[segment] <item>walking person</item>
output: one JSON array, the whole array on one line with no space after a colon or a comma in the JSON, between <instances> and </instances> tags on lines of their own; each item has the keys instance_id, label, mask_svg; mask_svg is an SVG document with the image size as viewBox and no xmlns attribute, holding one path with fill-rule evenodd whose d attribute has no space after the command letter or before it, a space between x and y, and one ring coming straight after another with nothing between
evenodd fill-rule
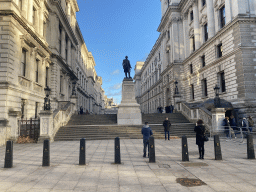
<instances>
[{"instance_id":1,"label":"walking person","mask_svg":"<svg viewBox=\"0 0 256 192\"><path fill-rule=\"evenodd\" d=\"M198 145L199 153L199 159L204 159L204 143L205 129L205 125L204 127L203 122L200 118L197 122L195 127L194 130L196 133L196 144Z\"/></svg>"},{"instance_id":2,"label":"walking person","mask_svg":"<svg viewBox=\"0 0 256 192\"><path fill-rule=\"evenodd\" d=\"M144 146L143 153L143 157L146 157L146 150L148 147L148 158L149 156L149 138L152 134L153 136L153 133L151 129L148 124L148 122L145 122L145 124L142 129L141 132L143 136L143 142Z\"/></svg>"},{"instance_id":3,"label":"walking person","mask_svg":"<svg viewBox=\"0 0 256 192\"><path fill-rule=\"evenodd\" d=\"M168 140L170 140L170 128L171 124L169 120L168 121L168 117L166 117L166 118L163 122L164 129L165 133L165 141L167 138L167 133L168 135Z\"/></svg>"},{"instance_id":4,"label":"walking person","mask_svg":"<svg viewBox=\"0 0 256 192\"><path fill-rule=\"evenodd\" d=\"M251 133L254 126L254 122L251 116L249 116L247 122L248 120L249 128L249 129Z\"/></svg>"}]
</instances>

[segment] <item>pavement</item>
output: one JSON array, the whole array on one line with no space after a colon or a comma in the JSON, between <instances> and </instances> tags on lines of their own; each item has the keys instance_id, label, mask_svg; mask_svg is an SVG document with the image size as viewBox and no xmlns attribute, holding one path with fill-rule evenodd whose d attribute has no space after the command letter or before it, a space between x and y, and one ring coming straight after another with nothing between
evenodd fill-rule
<instances>
[{"instance_id":1,"label":"pavement","mask_svg":"<svg viewBox=\"0 0 256 192\"><path fill-rule=\"evenodd\" d=\"M86 165L79 167L79 141L54 142L50 144L50 167L42 167L43 144L14 144L14 155L13 168L4 168L5 145L0 147L0 191L21 191L38 192L59 191L63 192L67 191L106 192L126 192L131 191L138 192L142 191L151 192L179 191L184 192L196 192L194 191L207 192L221 191L234 192L240 191L247 192L256 192L256 160L247 160L247 147L246 143L240 144L240 140L232 141L221 140L221 147L223 160L214 160L214 144L212 140L205 143L205 160L198 159L198 149L195 143L195 138L188 138L189 162L182 162L181 155L181 139L169 140L155 140L155 145L156 163L148 163L149 159L142 157L143 146L142 139L130 139L120 140L121 146L121 158L122 164L118 165L114 164L114 140L95 140L86 142ZM195 180L195 186L183 185L177 181L183 181L187 178L191 181Z\"/></svg>"}]
</instances>

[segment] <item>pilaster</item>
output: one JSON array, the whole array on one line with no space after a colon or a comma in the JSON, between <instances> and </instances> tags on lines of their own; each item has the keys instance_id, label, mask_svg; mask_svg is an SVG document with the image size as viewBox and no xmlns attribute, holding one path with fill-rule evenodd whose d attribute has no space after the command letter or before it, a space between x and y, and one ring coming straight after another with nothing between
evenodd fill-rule
<instances>
[{"instance_id":1,"label":"pilaster","mask_svg":"<svg viewBox=\"0 0 256 192\"><path fill-rule=\"evenodd\" d=\"M195 49L198 49L200 46L200 35L199 20L199 16L198 5L196 2L193 4L193 8L194 22L193 20L194 24L194 31L195 45Z\"/></svg>"},{"instance_id":2,"label":"pilaster","mask_svg":"<svg viewBox=\"0 0 256 192\"><path fill-rule=\"evenodd\" d=\"M214 36L215 34L215 25L214 14L213 1L211 0L207 0L207 14L208 24L207 22L208 26L208 37L210 38Z\"/></svg>"},{"instance_id":3,"label":"pilaster","mask_svg":"<svg viewBox=\"0 0 256 192\"><path fill-rule=\"evenodd\" d=\"M64 60L66 57L66 34L64 28L62 28L61 33L61 55Z\"/></svg>"}]
</instances>

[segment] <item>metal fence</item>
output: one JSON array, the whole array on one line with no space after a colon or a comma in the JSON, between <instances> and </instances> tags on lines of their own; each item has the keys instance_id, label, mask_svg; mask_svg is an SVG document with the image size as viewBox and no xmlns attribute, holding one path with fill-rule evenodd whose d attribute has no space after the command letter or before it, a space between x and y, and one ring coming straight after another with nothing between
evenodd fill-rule
<instances>
[{"instance_id":1,"label":"metal fence","mask_svg":"<svg viewBox=\"0 0 256 192\"><path fill-rule=\"evenodd\" d=\"M18 121L19 127L19 136L23 136L25 137L29 136L32 139L36 141L37 141L40 135L40 120L35 119L31 119L27 120L22 119Z\"/></svg>"},{"instance_id":2,"label":"metal fence","mask_svg":"<svg viewBox=\"0 0 256 192\"><path fill-rule=\"evenodd\" d=\"M211 134L211 136L215 135L219 135L220 138L225 139L228 141L231 140L237 141L241 143L243 143L245 138L247 138L247 135L250 134L251 134L252 130L256 129L253 127L233 127L221 126L218 130Z\"/></svg>"}]
</instances>

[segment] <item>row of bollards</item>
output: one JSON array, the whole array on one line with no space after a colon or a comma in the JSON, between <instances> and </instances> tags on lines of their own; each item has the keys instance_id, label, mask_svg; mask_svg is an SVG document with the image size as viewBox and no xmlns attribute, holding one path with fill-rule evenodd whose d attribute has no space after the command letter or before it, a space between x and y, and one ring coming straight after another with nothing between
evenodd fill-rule
<instances>
[{"instance_id":1,"label":"row of bollards","mask_svg":"<svg viewBox=\"0 0 256 192\"><path fill-rule=\"evenodd\" d=\"M253 141L253 135L248 135L247 140L247 159L255 159L255 155ZM214 138L214 148L215 160L222 160L222 156L220 142L219 135L215 135ZM188 151L187 138L186 136L182 136L182 161L189 161L189 155Z\"/></svg>"},{"instance_id":2,"label":"row of bollards","mask_svg":"<svg viewBox=\"0 0 256 192\"><path fill-rule=\"evenodd\" d=\"M13 141L7 141L6 146L5 161L4 168L12 168L13 166ZM43 149L43 153L42 166L50 166L50 141L47 139L48 140L44 140ZM80 141L79 161L79 165L86 165L86 142L85 138L81 138ZM253 141L253 137L252 135L248 135L247 140L247 158L250 159L255 159L255 155ZM214 146L215 160L222 160L222 155L221 151L220 140L218 135L214 135ZM154 137L151 136L149 139L149 163L154 163L156 162L155 155L155 148ZM186 136L182 136L182 161L189 161L189 156L188 149L187 138ZM115 158L115 164L121 164L120 142L120 141L119 137L115 137L115 155L114 160Z\"/></svg>"}]
</instances>

